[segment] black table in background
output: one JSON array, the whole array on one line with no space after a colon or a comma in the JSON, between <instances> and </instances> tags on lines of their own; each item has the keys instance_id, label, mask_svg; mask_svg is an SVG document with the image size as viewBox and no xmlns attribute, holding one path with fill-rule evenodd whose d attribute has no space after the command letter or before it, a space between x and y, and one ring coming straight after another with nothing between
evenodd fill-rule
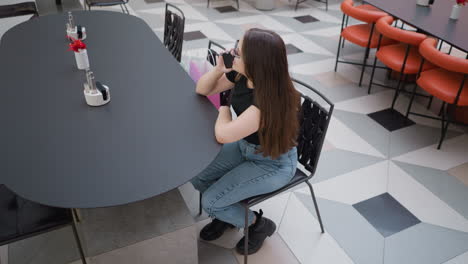
<instances>
[{"instance_id":1,"label":"black table in background","mask_svg":"<svg viewBox=\"0 0 468 264\"><path fill-rule=\"evenodd\" d=\"M91 107L86 104L83 95L84 71L77 70L73 53L68 48L65 33L66 14L44 16L16 26L3 35L0 47L0 76L2 91L0 98L0 118L2 126L0 133L0 168L1 182L22 197L46 205L67 208L92 208L119 205L142 200L167 192L187 182L205 167L217 154L220 148L214 137L214 124L218 112L206 98L195 94L195 84L163 45L148 25L142 19L116 12L96 11L73 12L76 23L86 27L88 36L86 40L91 68L97 79L108 85L111 92L111 103L100 107Z\"/></svg>"},{"instance_id":2,"label":"black table in background","mask_svg":"<svg viewBox=\"0 0 468 264\"><path fill-rule=\"evenodd\" d=\"M428 7L423 7L416 4L416 0L366 0L366 2L376 7L414 27L424 31L463 51L468 52L468 7L462 8L460 16L458 20L453 20L449 18L455 1L445 0L436 0L432 6Z\"/></svg>"}]
</instances>

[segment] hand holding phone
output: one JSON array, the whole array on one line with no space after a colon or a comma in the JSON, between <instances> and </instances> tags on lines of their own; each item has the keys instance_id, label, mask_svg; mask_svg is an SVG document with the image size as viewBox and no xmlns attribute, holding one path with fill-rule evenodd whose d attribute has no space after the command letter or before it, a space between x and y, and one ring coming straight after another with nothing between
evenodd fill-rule
<instances>
[{"instance_id":1,"label":"hand holding phone","mask_svg":"<svg viewBox=\"0 0 468 264\"><path fill-rule=\"evenodd\" d=\"M232 68L233 64L234 56L229 53L230 52L226 52L222 54L224 64L227 69L228 69Z\"/></svg>"}]
</instances>

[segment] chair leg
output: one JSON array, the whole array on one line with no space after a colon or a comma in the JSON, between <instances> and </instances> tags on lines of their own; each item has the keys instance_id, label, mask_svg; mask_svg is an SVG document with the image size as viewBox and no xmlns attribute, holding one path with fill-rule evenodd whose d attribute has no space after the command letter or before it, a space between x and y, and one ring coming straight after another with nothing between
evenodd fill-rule
<instances>
[{"instance_id":1,"label":"chair leg","mask_svg":"<svg viewBox=\"0 0 468 264\"><path fill-rule=\"evenodd\" d=\"M439 151L441 147L444 139L446 135L447 129L448 131L448 127L450 124L450 119L447 115L447 111L448 105L447 105L444 110L442 115L442 119L441 124L442 122L441 131L441 135L439 143L437 148Z\"/></svg>"},{"instance_id":2,"label":"chair leg","mask_svg":"<svg viewBox=\"0 0 468 264\"><path fill-rule=\"evenodd\" d=\"M82 263L85 264L87 264L86 258L84 252L80 238L77 230L76 223L75 215L72 208L72 219L73 217L72 226L73 232L77 245Z\"/></svg>"},{"instance_id":3,"label":"chair leg","mask_svg":"<svg viewBox=\"0 0 468 264\"><path fill-rule=\"evenodd\" d=\"M244 232L244 264L247 264L248 262L248 248L249 236L248 219L248 215L249 209L247 205L245 205L245 215Z\"/></svg>"},{"instance_id":4,"label":"chair leg","mask_svg":"<svg viewBox=\"0 0 468 264\"><path fill-rule=\"evenodd\" d=\"M321 229L321 233L324 233L324 229L321 217L318 206L315 195L313 189L313 188L309 181L306 181L306 183L309 187L314 204L317 215Z\"/></svg>"},{"instance_id":5,"label":"chair leg","mask_svg":"<svg viewBox=\"0 0 468 264\"><path fill-rule=\"evenodd\" d=\"M447 103L443 102L439 111L438 116L441 116L443 114L443 110L445 106L445 104Z\"/></svg>"},{"instance_id":6,"label":"chair leg","mask_svg":"<svg viewBox=\"0 0 468 264\"><path fill-rule=\"evenodd\" d=\"M406 114L406 118L408 118L409 114L410 111L415 97L415 93L417 88L417 84L415 82L413 89L411 96L411 97L407 110Z\"/></svg>"},{"instance_id":7,"label":"chair leg","mask_svg":"<svg viewBox=\"0 0 468 264\"><path fill-rule=\"evenodd\" d=\"M125 9L127 14L131 14L130 13L126 4L123 4L123 5Z\"/></svg>"},{"instance_id":8,"label":"chair leg","mask_svg":"<svg viewBox=\"0 0 468 264\"><path fill-rule=\"evenodd\" d=\"M336 60L335 67L334 71L336 72L337 70L338 62L340 54L341 47L341 43L343 41L344 43L344 40L342 36L340 35L338 46Z\"/></svg>"},{"instance_id":9,"label":"chair leg","mask_svg":"<svg viewBox=\"0 0 468 264\"><path fill-rule=\"evenodd\" d=\"M392 102L391 109L394 109L395 104L400 92L400 86L404 87L406 83L407 75L402 73L400 73L399 81L398 82L394 96ZM404 78L403 83L402 81L402 77Z\"/></svg>"},{"instance_id":10,"label":"chair leg","mask_svg":"<svg viewBox=\"0 0 468 264\"><path fill-rule=\"evenodd\" d=\"M433 97L432 95L429 99L428 106L427 104L427 109L430 109L431 106L433 101Z\"/></svg>"},{"instance_id":11,"label":"chair leg","mask_svg":"<svg viewBox=\"0 0 468 264\"><path fill-rule=\"evenodd\" d=\"M199 216L202 215L202 195L200 192L199 197L199 213L198 214Z\"/></svg>"},{"instance_id":12,"label":"chair leg","mask_svg":"<svg viewBox=\"0 0 468 264\"><path fill-rule=\"evenodd\" d=\"M326 3L326 11L328 11L328 0L326 0L325 5Z\"/></svg>"},{"instance_id":13,"label":"chair leg","mask_svg":"<svg viewBox=\"0 0 468 264\"><path fill-rule=\"evenodd\" d=\"M348 25L349 21L349 16L346 16L346 20L344 26L345 29ZM342 48L346 47L345 46L345 39L342 44Z\"/></svg>"},{"instance_id":14,"label":"chair leg","mask_svg":"<svg viewBox=\"0 0 468 264\"><path fill-rule=\"evenodd\" d=\"M373 65L372 70L372 71L370 79L368 89L368 94L370 94L373 82L373 80L375 72L377 60L377 56L375 56Z\"/></svg>"},{"instance_id":15,"label":"chair leg","mask_svg":"<svg viewBox=\"0 0 468 264\"><path fill-rule=\"evenodd\" d=\"M236 0L237 8L238 11L240 7L239 6L239 0Z\"/></svg>"},{"instance_id":16,"label":"chair leg","mask_svg":"<svg viewBox=\"0 0 468 264\"><path fill-rule=\"evenodd\" d=\"M210 0L207 0L207 8L209 8L209 6Z\"/></svg>"},{"instance_id":17,"label":"chair leg","mask_svg":"<svg viewBox=\"0 0 468 264\"><path fill-rule=\"evenodd\" d=\"M82 222L82 217L80 212L79 209L74 208L73 210L72 208L72 212L73 212L77 222L80 223L78 222Z\"/></svg>"},{"instance_id":18,"label":"chair leg","mask_svg":"<svg viewBox=\"0 0 468 264\"><path fill-rule=\"evenodd\" d=\"M360 77L359 86L362 86L363 75L364 75L367 59L369 55L368 56L370 49L371 48L367 47L365 53L363 61L361 73Z\"/></svg>"},{"instance_id":19,"label":"chair leg","mask_svg":"<svg viewBox=\"0 0 468 264\"><path fill-rule=\"evenodd\" d=\"M295 7L295 11L297 11L299 3L299 0L297 0L296 3Z\"/></svg>"}]
</instances>

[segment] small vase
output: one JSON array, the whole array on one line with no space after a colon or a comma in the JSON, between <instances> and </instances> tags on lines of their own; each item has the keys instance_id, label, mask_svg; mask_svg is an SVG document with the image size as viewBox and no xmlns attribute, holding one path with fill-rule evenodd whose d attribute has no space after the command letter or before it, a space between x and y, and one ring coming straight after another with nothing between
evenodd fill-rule
<instances>
[{"instance_id":1,"label":"small vase","mask_svg":"<svg viewBox=\"0 0 468 264\"><path fill-rule=\"evenodd\" d=\"M86 48L81 50L78 51L80 52L74 52L77 65L78 69L83 70L85 70L89 68L89 61Z\"/></svg>"},{"instance_id":2,"label":"small vase","mask_svg":"<svg viewBox=\"0 0 468 264\"><path fill-rule=\"evenodd\" d=\"M427 0L417 0L416 3L417 5L422 6L429 6L429 2L431 1Z\"/></svg>"},{"instance_id":3,"label":"small vase","mask_svg":"<svg viewBox=\"0 0 468 264\"><path fill-rule=\"evenodd\" d=\"M450 17L450 19L456 20L460 17L459 16L462 8L463 7L457 4L455 4L452 9Z\"/></svg>"}]
</instances>

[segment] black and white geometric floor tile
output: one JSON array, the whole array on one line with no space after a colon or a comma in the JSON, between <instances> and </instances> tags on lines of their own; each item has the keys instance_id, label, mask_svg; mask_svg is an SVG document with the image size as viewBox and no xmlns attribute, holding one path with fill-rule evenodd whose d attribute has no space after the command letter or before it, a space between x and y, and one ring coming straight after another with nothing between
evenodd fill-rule
<instances>
[{"instance_id":1,"label":"black and white geometric floor tile","mask_svg":"<svg viewBox=\"0 0 468 264\"><path fill-rule=\"evenodd\" d=\"M405 95L400 96L395 106L397 113L389 111L394 91L375 87L368 96L367 89L370 73L366 71L362 88L358 86L361 68L341 63L334 73L336 50L339 36L341 17L338 1L330 1L330 10L326 12L323 4L313 1L300 4L298 10L294 11L295 1L278 0L276 10L263 12L255 9L254 1L240 1L240 9L234 11L235 1L211 1L208 9L205 0L169 0L183 10L186 16L185 37L183 47L184 67L190 59L203 59L209 38L230 49L246 30L253 27L270 29L280 34L287 45L290 74L310 84L330 98L336 106L318 169L312 181L318 201L326 231L321 235L310 193L307 186L298 187L261 204L265 214L277 223L278 229L274 236L266 241L264 248L250 259L252 263L315 263L398 264L403 263L420 264L455 264L468 263L468 170L468 135L464 129L456 126L451 127L441 150L435 149L441 132L437 121L411 116L411 122L402 122L409 100ZM242 235L234 231L215 243L201 242L199 246L200 263L242 263L242 258L231 249ZM130 0L131 13L145 20L158 36L162 38L165 2L157 0ZM362 60L363 49L347 42L343 52L348 59ZM433 115L422 101L415 104L414 110ZM376 74L376 81L383 83L387 82L384 72ZM202 220L198 226L205 224L207 220Z\"/></svg>"}]
</instances>

